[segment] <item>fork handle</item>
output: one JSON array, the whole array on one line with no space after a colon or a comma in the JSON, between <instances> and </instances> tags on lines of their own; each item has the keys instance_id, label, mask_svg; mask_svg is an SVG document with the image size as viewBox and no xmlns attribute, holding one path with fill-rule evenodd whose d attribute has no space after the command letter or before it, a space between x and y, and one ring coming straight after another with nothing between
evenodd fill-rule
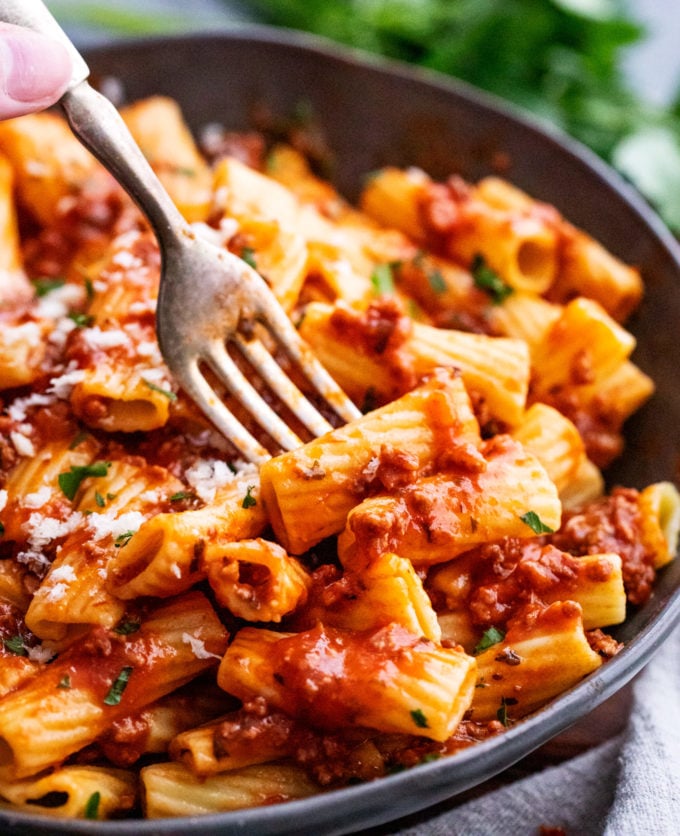
<instances>
[{"instance_id":1,"label":"fork handle","mask_svg":"<svg viewBox=\"0 0 680 836\"><path fill-rule=\"evenodd\" d=\"M22 26L57 39L66 47L72 62L72 79L60 102L74 134L113 175L127 191L151 223L163 249L171 247L178 234L187 229L186 223L139 148L117 110L112 103L88 84L89 68L81 55L41 0L0 0L0 21Z\"/></svg>"}]
</instances>

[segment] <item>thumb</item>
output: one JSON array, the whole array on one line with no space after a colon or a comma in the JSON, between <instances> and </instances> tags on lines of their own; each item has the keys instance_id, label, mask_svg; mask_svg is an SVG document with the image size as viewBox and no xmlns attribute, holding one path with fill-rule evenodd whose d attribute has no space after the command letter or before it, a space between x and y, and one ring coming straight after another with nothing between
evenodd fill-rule
<instances>
[{"instance_id":1,"label":"thumb","mask_svg":"<svg viewBox=\"0 0 680 836\"><path fill-rule=\"evenodd\" d=\"M0 24L0 119L7 119L46 108L58 100L66 88L71 76L71 62L65 47L56 40L24 28L8 24Z\"/></svg>"}]
</instances>

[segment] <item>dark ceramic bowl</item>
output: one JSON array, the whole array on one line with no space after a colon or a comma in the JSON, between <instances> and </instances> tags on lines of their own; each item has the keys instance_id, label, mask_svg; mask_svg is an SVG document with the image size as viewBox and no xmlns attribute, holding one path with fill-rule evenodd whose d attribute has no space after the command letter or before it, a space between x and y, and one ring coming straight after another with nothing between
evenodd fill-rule
<instances>
[{"instance_id":1,"label":"dark ceramic bowl","mask_svg":"<svg viewBox=\"0 0 680 836\"><path fill-rule=\"evenodd\" d=\"M112 76L122 81L128 101L158 92L176 98L195 130L214 120L234 129L248 129L253 106L264 102L273 113L286 118L304 101L318 118L337 161L334 180L350 199L358 193L363 175L385 164L416 165L441 178L455 170L471 180L496 171L499 159L508 165L503 174L534 196L554 204L574 223L583 227L624 260L639 265L647 284L646 300L630 325L639 342L634 361L655 379L658 389L652 401L631 421L627 434L627 454L610 474L610 481L642 488L648 482L677 478L680 446L680 369L677 363L677 329L680 322L680 247L639 196L594 156L575 143L533 123L486 95L449 79L382 62L310 38L263 28L246 28L224 34L126 43L97 49L87 56L95 78ZM621 689L644 665L680 619L680 560L662 570L653 598L615 632L626 649L583 682L502 735L452 756L373 782L290 803L200 818L113 822L59 821L7 811L0 812L0 829L3 833L159 834L249 834L309 834L329 836L381 824L415 812L464 792L497 774L571 726Z\"/></svg>"}]
</instances>

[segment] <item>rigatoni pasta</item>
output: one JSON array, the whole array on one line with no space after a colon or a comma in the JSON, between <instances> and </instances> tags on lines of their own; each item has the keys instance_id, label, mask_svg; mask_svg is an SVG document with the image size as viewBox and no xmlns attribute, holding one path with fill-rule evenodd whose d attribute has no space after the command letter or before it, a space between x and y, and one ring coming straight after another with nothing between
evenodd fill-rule
<instances>
[{"instance_id":1,"label":"rigatoni pasta","mask_svg":"<svg viewBox=\"0 0 680 836\"><path fill-rule=\"evenodd\" d=\"M288 452L277 451L259 468L242 461L174 382L159 353L154 330L160 261L156 242L136 208L53 113L0 123L0 675L0 801L17 809L75 818L194 816L281 802L380 777L500 732L603 665L621 646L604 632L650 596L657 571L674 558L680 529L680 494L670 482L606 492L602 469L623 449L622 424L653 392L653 382L634 364L634 338L623 324L643 292L639 275L547 206L498 178L437 183L419 169L387 168L371 176L355 208L288 145L224 132L202 151L172 99L157 97L127 106L124 115L137 140L194 230L255 265L309 344L364 414ZM237 360L257 387L265 388L246 360Z\"/></svg>"}]
</instances>

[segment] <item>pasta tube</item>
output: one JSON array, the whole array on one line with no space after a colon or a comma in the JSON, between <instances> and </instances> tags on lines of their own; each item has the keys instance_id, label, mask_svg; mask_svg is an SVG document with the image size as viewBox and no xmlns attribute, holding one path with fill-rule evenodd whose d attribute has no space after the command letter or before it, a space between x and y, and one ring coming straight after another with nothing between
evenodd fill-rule
<instances>
[{"instance_id":1,"label":"pasta tube","mask_svg":"<svg viewBox=\"0 0 680 836\"><path fill-rule=\"evenodd\" d=\"M561 507L556 489L537 459L508 437L497 436L485 445L486 466L478 472L442 473L417 480L396 495L383 495L367 498L348 513L347 526L340 539L339 552L343 563L350 565L382 551L394 551L418 565L428 565L445 561L479 544L505 537L535 537L537 521L548 530L558 529L561 517Z\"/></svg>"},{"instance_id":2,"label":"pasta tube","mask_svg":"<svg viewBox=\"0 0 680 836\"><path fill-rule=\"evenodd\" d=\"M41 813L58 818L87 819L108 819L131 810L135 805L137 797L137 780L134 774L124 770L105 767L72 765L62 767L49 774L17 781L0 781L0 796L26 813ZM55 799L61 803L54 804Z\"/></svg>"},{"instance_id":3,"label":"pasta tube","mask_svg":"<svg viewBox=\"0 0 680 836\"><path fill-rule=\"evenodd\" d=\"M241 809L302 798L318 793L319 787L309 779L301 768L290 764L276 763L250 766L224 773L207 777L197 777L181 763L162 763L143 768L140 776L144 789L144 806L146 816L152 819L181 816L195 816Z\"/></svg>"},{"instance_id":4,"label":"pasta tube","mask_svg":"<svg viewBox=\"0 0 680 836\"><path fill-rule=\"evenodd\" d=\"M206 598L200 592L191 592L151 611L140 623L139 629L126 635L113 632L95 633L78 640L23 686L0 700L0 777L24 778L62 762L66 757L94 741L119 717L135 712L184 684L215 663L225 650L227 635Z\"/></svg>"},{"instance_id":5,"label":"pasta tube","mask_svg":"<svg viewBox=\"0 0 680 836\"><path fill-rule=\"evenodd\" d=\"M342 529L348 512L359 503L374 470L379 473L382 458L388 468L404 469L408 479L443 452L447 444L471 447L470 455L475 459L479 432L463 383L454 374L435 375L428 383L397 400L291 452L283 454L265 463L260 472L262 497L277 538L291 554L300 554L324 538Z\"/></svg>"},{"instance_id":6,"label":"pasta tube","mask_svg":"<svg viewBox=\"0 0 680 836\"><path fill-rule=\"evenodd\" d=\"M417 734L442 741L452 733L469 705L475 678L475 660L458 650L442 648L394 624L366 633L349 633L320 625L314 629L296 634L282 634L255 628L245 627L236 635L219 668L218 683L224 690L242 699L263 696L271 706L301 719L313 717L315 725L328 728L359 725L384 731Z\"/></svg>"},{"instance_id":7,"label":"pasta tube","mask_svg":"<svg viewBox=\"0 0 680 836\"><path fill-rule=\"evenodd\" d=\"M602 664L603 658L591 648L584 633L578 605L572 602L557 602L531 617L531 624L518 624L509 629L503 640L477 656L478 676L471 709L471 718L481 722L498 718L505 722L524 716L575 684Z\"/></svg>"}]
</instances>

